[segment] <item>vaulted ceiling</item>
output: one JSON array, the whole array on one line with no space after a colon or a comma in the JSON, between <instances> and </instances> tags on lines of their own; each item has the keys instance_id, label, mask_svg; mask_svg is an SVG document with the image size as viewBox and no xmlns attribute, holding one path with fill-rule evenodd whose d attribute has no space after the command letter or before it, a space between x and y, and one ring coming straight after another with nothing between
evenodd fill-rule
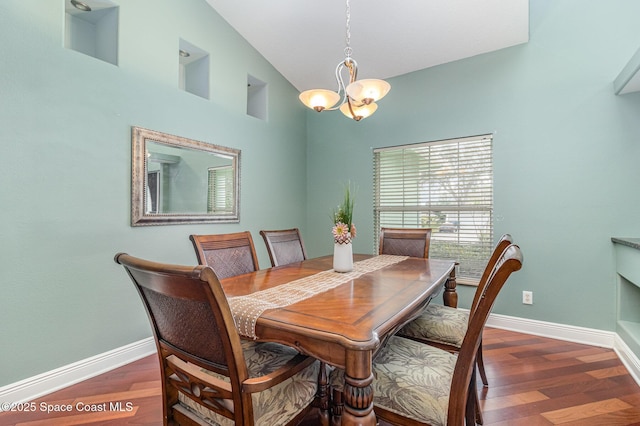
<instances>
[{"instance_id":1,"label":"vaulted ceiling","mask_svg":"<svg viewBox=\"0 0 640 426\"><path fill-rule=\"evenodd\" d=\"M350 44L359 67L358 78L387 78L528 42L529 37L529 0L350 0ZM346 43L346 0L206 0L216 11L300 91L315 88L336 89L335 68L345 57L344 50Z\"/></svg>"}]
</instances>

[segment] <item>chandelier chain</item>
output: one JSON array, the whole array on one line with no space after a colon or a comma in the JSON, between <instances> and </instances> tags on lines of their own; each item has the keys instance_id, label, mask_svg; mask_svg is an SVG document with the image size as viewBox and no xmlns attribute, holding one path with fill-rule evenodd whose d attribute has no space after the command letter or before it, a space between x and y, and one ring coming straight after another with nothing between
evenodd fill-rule
<instances>
[{"instance_id":1,"label":"chandelier chain","mask_svg":"<svg viewBox=\"0 0 640 426\"><path fill-rule=\"evenodd\" d=\"M349 0L346 0L346 46L344 51L347 58L351 58L352 50L350 46L350 36L351 38L350 29L350 5Z\"/></svg>"}]
</instances>

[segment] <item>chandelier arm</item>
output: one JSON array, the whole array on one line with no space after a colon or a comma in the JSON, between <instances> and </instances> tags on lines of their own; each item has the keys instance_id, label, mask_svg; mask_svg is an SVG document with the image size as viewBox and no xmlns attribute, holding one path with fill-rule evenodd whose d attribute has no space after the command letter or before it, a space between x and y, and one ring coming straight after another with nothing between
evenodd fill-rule
<instances>
[{"instance_id":1,"label":"chandelier arm","mask_svg":"<svg viewBox=\"0 0 640 426\"><path fill-rule=\"evenodd\" d=\"M336 67L335 73L335 77L338 85L337 93L340 95L346 96L346 86L343 79L342 74L342 70L344 67L344 62L340 62Z\"/></svg>"},{"instance_id":2,"label":"chandelier arm","mask_svg":"<svg viewBox=\"0 0 640 426\"><path fill-rule=\"evenodd\" d=\"M338 86L336 91L338 95L342 96L342 100L332 108L325 108L324 111L332 111L337 110L348 100L348 96L346 92L346 86L343 79L342 74L342 69L344 68L346 61L340 63L336 66L335 75L336 81Z\"/></svg>"},{"instance_id":3,"label":"chandelier arm","mask_svg":"<svg viewBox=\"0 0 640 426\"><path fill-rule=\"evenodd\" d=\"M347 97L348 108L350 113L352 117L355 121L361 121L359 120L363 117L358 117L355 113L353 109L352 104L350 100L351 99Z\"/></svg>"},{"instance_id":4,"label":"chandelier arm","mask_svg":"<svg viewBox=\"0 0 640 426\"><path fill-rule=\"evenodd\" d=\"M350 79L350 83L354 83L357 79L358 67L357 63L354 58L348 57L344 60L344 64L349 70ZM344 85L346 91L346 84L345 86Z\"/></svg>"}]
</instances>

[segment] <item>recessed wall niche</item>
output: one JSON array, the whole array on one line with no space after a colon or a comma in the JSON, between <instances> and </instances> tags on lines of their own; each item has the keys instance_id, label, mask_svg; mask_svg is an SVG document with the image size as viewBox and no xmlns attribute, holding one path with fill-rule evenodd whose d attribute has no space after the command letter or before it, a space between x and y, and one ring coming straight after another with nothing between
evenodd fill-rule
<instances>
[{"instance_id":1,"label":"recessed wall niche","mask_svg":"<svg viewBox=\"0 0 640 426\"><path fill-rule=\"evenodd\" d=\"M247 115L249 115L263 120L267 120L267 84L264 82L248 74L247 81Z\"/></svg>"},{"instance_id":2,"label":"recessed wall niche","mask_svg":"<svg viewBox=\"0 0 640 426\"><path fill-rule=\"evenodd\" d=\"M117 65L118 45L118 6L113 2L106 0L65 0L65 47L112 64Z\"/></svg>"},{"instance_id":3,"label":"recessed wall niche","mask_svg":"<svg viewBox=\"0 0 640 426\"><path fill-rule=\"evenodd\" d=\"M180 39L178 55L179 61L179 88L185 91L209 100L209 53L184 40Z\"/></svg>"}]
</instances>

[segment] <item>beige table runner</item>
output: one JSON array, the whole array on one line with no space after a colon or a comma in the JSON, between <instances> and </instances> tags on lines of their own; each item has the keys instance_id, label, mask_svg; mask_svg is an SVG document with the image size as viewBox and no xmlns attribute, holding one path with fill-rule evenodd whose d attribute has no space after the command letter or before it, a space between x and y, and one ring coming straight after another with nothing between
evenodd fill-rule
<instances>
[{"instance_id":1,"label":"beige table runner","mask_svg":"<svg viewBox=\"0 0 640 426\"><path fill-rule=\"evenodd\" d=\"M234 318L235 324L240 334L256 340L255 327L258 318L266 310L284 307L309 298L317 294L331 289L366 274L400 262L408 258L407 256L380 255L354 263L354 270L347 273L339 273L332 270L325 271L262 291L243 296L231 297L228 300Z\"/></svg>"}]
</instances>

